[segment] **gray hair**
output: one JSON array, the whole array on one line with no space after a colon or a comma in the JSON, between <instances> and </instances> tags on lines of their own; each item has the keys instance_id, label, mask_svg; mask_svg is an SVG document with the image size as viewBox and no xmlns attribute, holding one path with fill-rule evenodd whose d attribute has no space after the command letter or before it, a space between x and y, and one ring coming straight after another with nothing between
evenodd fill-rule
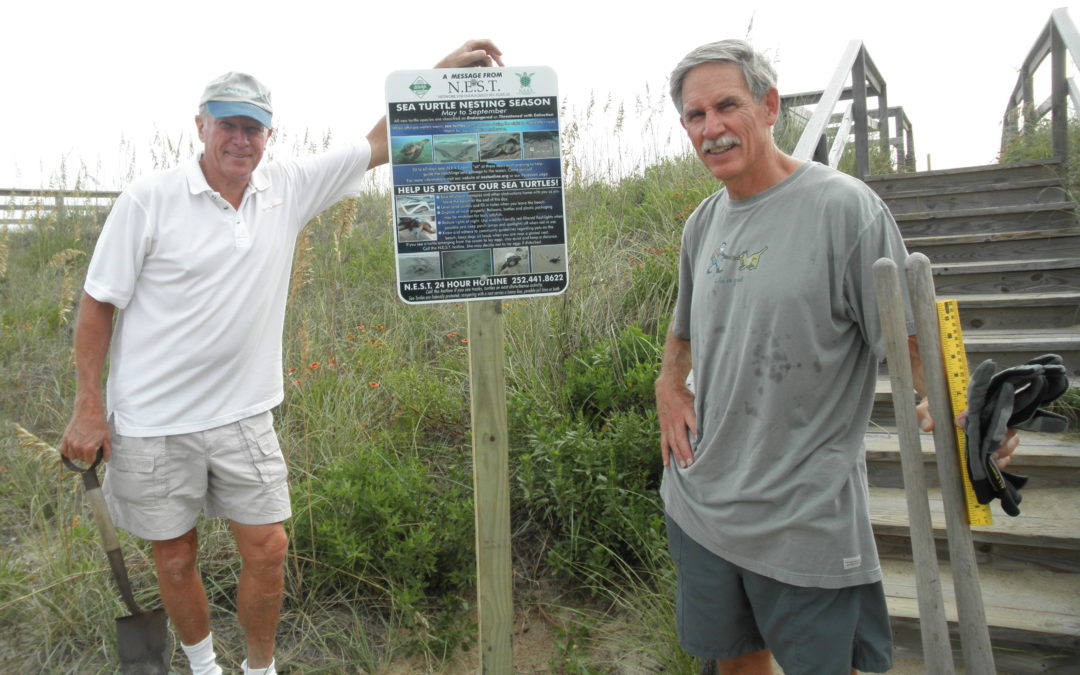
<instances>
[{"instance_id":1,"label":"gray hair","mask_svg":"<svg viewBox=\"0 0 1080 675\"><path fill-rule=\"evenodd\" d=\"M747 41L730 39L702 45L685 56L672 72L670 78L670 92L674 105L681 116L683 112L682 92L685 80L690 71L696 67L704 64L730 62L739 66L750 91L756 101L761 101L770 88L776 87L777 76L774 67L764 55L754 50Z\"/></svg>"}]
</instances>

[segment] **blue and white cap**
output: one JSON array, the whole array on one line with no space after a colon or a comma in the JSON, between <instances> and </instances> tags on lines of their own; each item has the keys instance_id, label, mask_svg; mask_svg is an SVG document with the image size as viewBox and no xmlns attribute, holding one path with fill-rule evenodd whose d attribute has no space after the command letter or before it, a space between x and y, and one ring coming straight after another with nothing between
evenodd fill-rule
<instances>
[{"instance_id":1,"label":"blue and white cap","mask_svg":"<svg viewBox=\"0 0 1080 675\"><path fill-rule=\"evenodd\" d=\"M235 116L243 116L256 120L268 129L272 128L272 116L271 95L269 89L251 75L231 71L211 81L204 90L199 105L205 105L209 113L216 118Z\"/></svg>"}]
</instances>

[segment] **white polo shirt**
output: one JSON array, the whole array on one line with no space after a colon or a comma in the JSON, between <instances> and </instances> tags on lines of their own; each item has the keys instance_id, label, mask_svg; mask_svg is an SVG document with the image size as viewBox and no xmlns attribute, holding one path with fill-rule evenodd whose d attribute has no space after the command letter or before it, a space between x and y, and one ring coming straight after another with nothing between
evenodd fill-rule
<instances>
[{"instance_id":1,"label":"white polo shirt","mask_svg":"<svg viewBox=\"0 0 1080 675\"><path fill-rule=\"evenodd\" d=\"M89 296L120 308L111 343L106 407L120 435L143 437L187 433L220 426L269 409L283 401L281 339L296 236L310 219L343 198L357 194L371 156L367 141L298 160L265 164L255 170L238 211L209 187L196 159L180 167L138 179L119 197L104 226L89 267L85 288Z\"/></svg>"}]
</instances>

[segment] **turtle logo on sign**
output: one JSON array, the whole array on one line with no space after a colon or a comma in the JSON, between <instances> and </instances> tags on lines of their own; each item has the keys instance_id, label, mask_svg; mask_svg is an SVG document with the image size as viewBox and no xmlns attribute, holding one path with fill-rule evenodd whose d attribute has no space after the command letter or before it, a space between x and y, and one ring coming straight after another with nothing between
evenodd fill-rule
<instances>
[{"instance_id":1,"label":"turtle logo on sign","mask_svg":"<svg viewBox=\"0 0 1080 675\"><path fill-rule=\"evenodd\" d=\"M529 94L533 93L531 86L531 81L532 77L536 73L514 73L519 79L520 93Z\"/></svg>"}]
</instances>

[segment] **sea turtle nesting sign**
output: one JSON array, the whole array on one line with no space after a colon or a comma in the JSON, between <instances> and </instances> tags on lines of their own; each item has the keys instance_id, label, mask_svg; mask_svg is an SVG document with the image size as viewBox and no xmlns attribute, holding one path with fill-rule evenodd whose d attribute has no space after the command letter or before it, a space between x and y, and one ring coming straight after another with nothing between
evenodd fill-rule
<instances>
[{"instance_id":1,"label":"sea turtle nesting sign","mask_svg":"<svg viewBox=\"0 0 1080 675\"><path fill-rule=\"evenodd\" d=\"M409 304L553 295L563 292L568 284L567 249L556 75L549 67L516 67L396 71L387 78L388 126L392 172L393 211L399 296Z\"/></svg>"}]
</instances>

